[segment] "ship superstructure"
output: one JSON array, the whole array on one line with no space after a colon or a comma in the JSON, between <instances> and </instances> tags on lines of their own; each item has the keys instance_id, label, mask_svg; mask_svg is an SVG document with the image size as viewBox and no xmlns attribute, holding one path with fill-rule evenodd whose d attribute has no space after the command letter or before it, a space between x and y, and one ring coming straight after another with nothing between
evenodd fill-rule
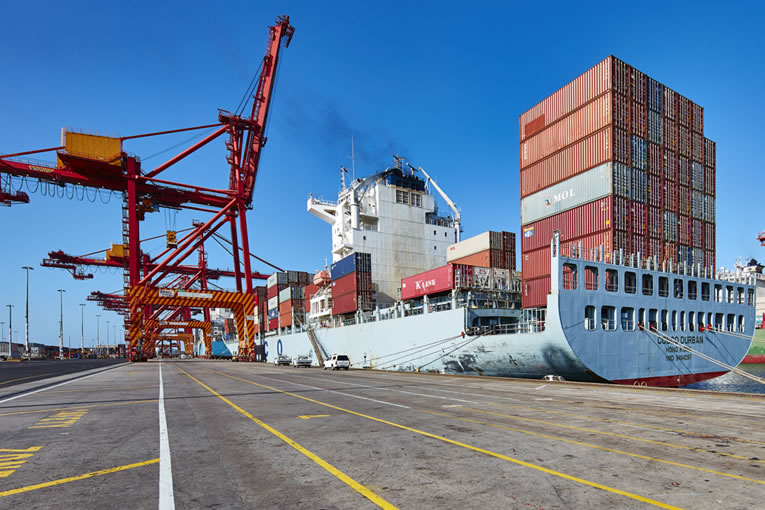
<instances>
[{"instance_id":1,"label":"ship superstructure","mask_svg":"<svg viewBox=\"0 0 765 510\"><path fill-rule=\"evenodd\" d=\"M413 169L404 167L402 158L396 158L394 167L361 179L356 179L340 191L336 203L309 197L307 205L308 211L332 226L332 259L334 263L353 253L371 253L372 271L376 291L374 298L378 306L390 306L400 298L400 285L403 278L446 264L447 248L457 241L459 229L454 217L439 214L435 197L430 191L427 181L418 177Z\"/></svg>"}]
</instances>

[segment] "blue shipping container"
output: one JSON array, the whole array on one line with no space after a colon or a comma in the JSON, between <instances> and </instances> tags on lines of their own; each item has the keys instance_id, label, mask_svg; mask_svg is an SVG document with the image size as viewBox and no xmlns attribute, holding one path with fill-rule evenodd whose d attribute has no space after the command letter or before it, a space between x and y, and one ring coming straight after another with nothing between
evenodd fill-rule
<instances>
[{"instance_id":1,"label":"blue shipping container","mask_svg":"<svg viewBox=\"0 0 765 510\"><path fill-rule=\"evenodd\" d=\"M335 280L354 272L371 272L371 255L367 253L354 253L331 265L331 279Z\"/></svg>"},{"instance_id":2,"label":"blue shipping container","mask_svg":"<svg viewBox=\"0 0 765 510\"><path fill-rule=\"evenodd\" d=\"M222 341L211 341L211 352L213 356L230 356L232 355L230 351L226 346L226 344Z\"/></svg>"},{"instance_id":3,"label":"blue shipping container","mask_svg":"<svg viewBox=\"0 0 765 510\"><path fill-rule=\"evenodd\" d=\"M268 318L269 320L278 318L279 316L279 309L277 308L268 311Z\"/></svg>"}]
</instances>

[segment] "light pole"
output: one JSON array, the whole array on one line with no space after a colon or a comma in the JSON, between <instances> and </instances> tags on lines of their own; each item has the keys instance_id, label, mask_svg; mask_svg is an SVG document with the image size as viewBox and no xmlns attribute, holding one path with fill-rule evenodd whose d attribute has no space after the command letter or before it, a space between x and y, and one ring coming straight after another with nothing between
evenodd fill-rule
<instances>
[{"instance_id":1,"label":"light pole","mask_svg":"<svg viewBox=\"0 0 765 510\"><path fill-rule=\"evenodd\" d=\"M59 347L59 359L63 359L63 293L66 292L64 289L59 289L57 290L60 294L60 324Z\"/></svg>"},{"instance_id":2,"label":"light pole","mask_svg":"<svg viewBox=\"0 0 765 510\"><path fill-rule=\"evenodd\" d=\"M81 359L84 359L84 309L86 305L87 304L80 304L81 308Z\"/></svg>"},{"instance_id":3,"label":"light pole","mask_svg":"<svg viewBox=\"0 0 765 510\"><path fill-rule=\"evenodd\" d=\"M11 304L8 304L9 312L9 330L8 353L8 357L12 359L12 353L11 355L12 347L12 308L15 306Z\"/></svg>"},{"instance_id":4,"label":"light pole","mask_svg":"<svg viewBox=\"0 0 765 510\"><path fill-rule=\"evenodd\" d=\"M101 348L100 343L100 319L101 315L100 314L96 314L97 320L97 344L99 349Z\"/></svg>"},{"instance_id":5,"label":"light pole","mask_svg":"<svg viewBox=\"0 0 765 510\"><path fill-rule=\"evenodd\" d=\"M33 267L29 266L23 266L22 269L26 270L26 298L25 321L25 355L28 356L29 354L29 270L33 270Z\"/></svg>"},{"instance_id":6,"label":"light pole","mask_svg":"<svg viewBox=\"0 0 765 510\"><path fill-rule=\"evenodd\" d=\"M118 343L116 330L117 326L115 325L113 325L113 337L115 340L115 356L116 354L117 343Z\"/></svg>"},{"instance_id":7,"label":"light pole","mask_svg":"<svg viewBox=\"0 0 765 510\"><path fill-rule=\"evenodd\" d=\"M106 328L107 336L107 340L106 342L107 344L106 354L108 359L109 356L109 350L110 346L109 333L109 329L110 321L106 321L107 326Z\"/></svg>"}]
</instances>

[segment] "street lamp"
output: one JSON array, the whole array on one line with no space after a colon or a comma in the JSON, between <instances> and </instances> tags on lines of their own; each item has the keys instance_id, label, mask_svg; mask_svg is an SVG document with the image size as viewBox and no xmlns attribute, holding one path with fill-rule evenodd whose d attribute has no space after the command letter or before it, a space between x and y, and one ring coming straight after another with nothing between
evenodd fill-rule
<instances>
[{"instance_id":1,"label":"street lamp","mask_svg":"<svg viewBox=\"0 0 765 510\"><path fill-rule=\"evenodd\" d=\"M110 321L106 321L107 327L106 326L107 338L107 342L106 340L107 346L106 352L107 354L107 359L109 356L110 343L109 336L109 329Z\"/></svg>"},{"instance_id":2,"label":"street lamp","mask_svg":"<svg viewBox=\"0 0 765 510\"><path fill-rule=\"evenodd\" d=\"M81 308L81 359L84 359L84 309L86 305L87 304L80 304Z\"/></svg>"},{"instance_id":3,"label":"street lamp","mask_svg":"<svg viewBox=\"0 0 765 510\"><path fill-rule=\"evenodd\" d=\"M116 356L117 343L118 343L116 330L117 326L115 325L113 325L113 337L115 340L115 354Z\"/></svg>"},{"instance_id":4,"label":"street lamp","mask_svg":"<svg viewBox=\"0 0 765 510\"><path fill-rule=\"evenodd\" d=\"M34 268L30 266L23 266L22 269L26 270L26 298L25 321L25 355L28 356L30 351L29 348L29 270L33 270Z\"/></svg>"},{"instance_id":5,"label":"street lamp","mask_svg":"<svg viewBox=\"0 0 765 510\"><path fill-rule=\"evenodd\" d=\"M61 289L56 290L60 293L60 324L59 347L59 359L63 359L63 294L67 290Z\"/></svg>"},{"instance_id":6,"label":"street lamp","mask_svg":"<svg viewBox=\"0 0 765 510\"><path fill-rule=\"evenodd\" d=\"M9 333L8 350L8 354L9 358L12 358L12 353L11 355L12 349L12 308L15 306L11 304L7 304L9 305L5 305L9 308Z\"/></svg>"},{"instance_id":7,"label":"street lamp","mask_svg":"<svg viewBox=\"0 0 765 510\"><path fill-rule=\"evenodd\" d=\"M100 353L100 347L101 349L100 342L100 319L101 315L100 314L96 314L97 320L97 343Z\"/></svg>"}]
</instances>

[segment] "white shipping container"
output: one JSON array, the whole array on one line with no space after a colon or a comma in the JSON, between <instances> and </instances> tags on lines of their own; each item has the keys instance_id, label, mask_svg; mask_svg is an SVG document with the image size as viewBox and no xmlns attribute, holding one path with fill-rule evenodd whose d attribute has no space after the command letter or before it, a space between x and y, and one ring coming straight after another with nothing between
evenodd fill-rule
<instances>
[{"instance_id":1,"label":"white shipping container","mask_svg":"<svg viewBox=\"0 0 765 510\"><path fill-rule=\"evenodd\" d=\"M289 301L293 299L303 299L304 293L304 289L301 287L287 287L279 292L279 303L285 302Z\"/></svg>"},{"instance_id":2,"label":"white shipping container","mask_svg":"<svg viewBox=\"0 0 765 510\"><path fill-rule=\"evenodd\" d=\"M521 216L522 226L580 206L611 194L613 189L613 176L612 163L608 162L550 187L528 196L521 201Z\"/></svg>"},{"instance_id":3,"label":"white shipping container","mask_svg":"<svg viewBox=\"0 0 765 510\"><path fill-rule=\"evenodd\" d=\"M455 260L475 254L490 249L490 232L488 231L449 246L447 250L447 262L451 262Z\"/></svg>"},{"instance_id":4,"label":"white shipping container","mask_svg":"<svg viewBox=\"0 0 765 510\"><path fill-rule=\"evenodd\" d=\"M268 277L267 282L267 288L271 288L279 284L287 284L287 273L280 272L276 272Z\"/></svg>"},{"instance_id":5,"label":"white shipping container","mask_svg":"<svg viewBox=\"0 0 765 510\"><path fill-rule=\"evenodd\" d=\"M269 299L268 302L268 309L271 310L278 308L279 301L279 297L275 295L275 297Z\"/></svg>"}]
</instances>

